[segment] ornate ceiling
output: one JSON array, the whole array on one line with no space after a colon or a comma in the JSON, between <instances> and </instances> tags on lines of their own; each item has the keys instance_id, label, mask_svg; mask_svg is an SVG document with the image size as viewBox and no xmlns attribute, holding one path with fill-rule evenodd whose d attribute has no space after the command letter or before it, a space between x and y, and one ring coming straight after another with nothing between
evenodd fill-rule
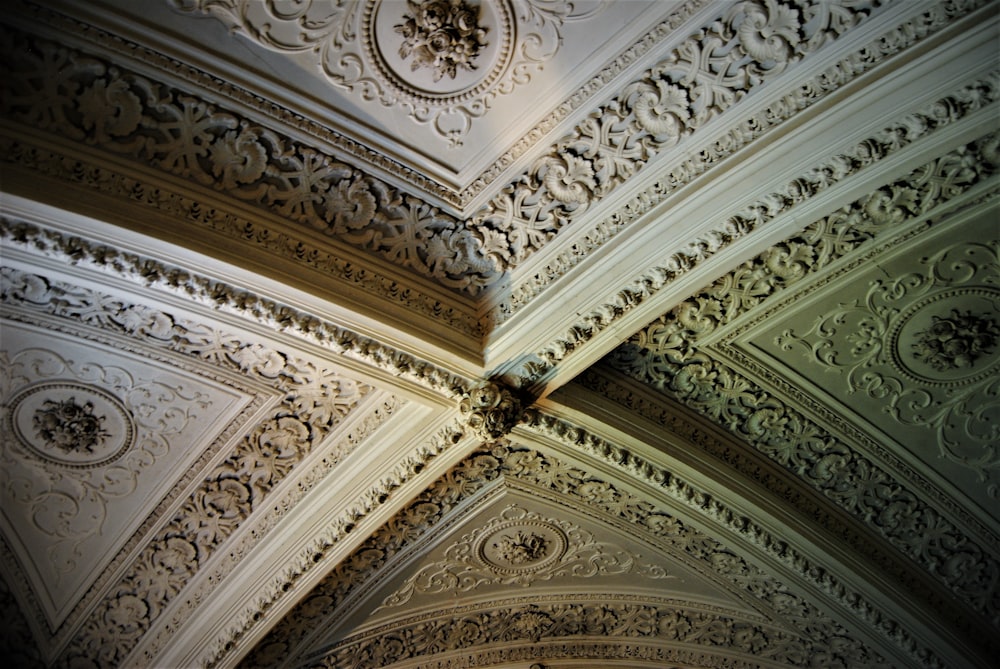
<instances>
[{"instance_id":1,"label":"ornate ceiling","mask_svg":"<svg viewBox=\"0 0 1000 669\"><path fill-rule=\"evenodd\" d=\"M538 0L18 0L1 16L0 213L0 602L6 623L0 648L13 666L40 667L655 667L989 667L1000 654L1000 200L1000 64L997 3L986 0L708 0L633 2Z\"/></svg>"}]
</instances>

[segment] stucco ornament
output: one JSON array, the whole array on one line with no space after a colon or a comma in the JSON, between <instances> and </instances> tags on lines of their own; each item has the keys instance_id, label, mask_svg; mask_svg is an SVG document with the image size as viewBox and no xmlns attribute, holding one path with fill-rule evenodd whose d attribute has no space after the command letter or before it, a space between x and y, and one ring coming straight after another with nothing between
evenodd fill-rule
<instances>
[{"instance_id":1,"label":"stucco ornament","mask_svg":"<svg viewBox=\"0 0 1000 669\"><path fill-rule=\"evenodd\" d=\"M528 587L535 583L570 576L574 578L597 578L623 574L631 574L650 579L675 579L661 564L641 560L642 556L611 542L599 541L592 533L577 525L511 505L484 526L464 535L446 550L443 559L428 564L408 579L399 589L383 600L382 608L398 607L410 601L414 596L447 592L470 592L489 586L499 585Z\"/></svg>"},{"instance_id":2,"label":"stucco ornament","mask_svg":"<svg viewBox=\"0 0 1000 669\"><path fill-rule=\"evenodd\" d=\"M575 3L546 0L412 0L402 1L346 0L339 2L264 0L169 0L179 12L210 14L255 46L294 57L304 54L332 86L365 102L402 109L413 122L429 127L452 147L461 146L474 120L486 116L496 99L531 81L534 74L556 55L562 43L563 24L591 19L604 8L604 1L584 8Z\"/></svg>"},{"instance_id":3,"label":"stucco ornament","mask_svg":"<svg viewBox=\"0 0 1000 669\"><path fill-rule=\"evenodd\" d=\"M94 415L92 402L86 402L81 406L72 397L64 401L45 401L43 406L35 411L33 421L36 432L47 444L66 451L83 450L92 453L109 435L102 425L106 417Z\"/></svg>"},{"instance_id":4,"label":"stucco ornament","mask_svg":"<svg viewBox=\"0 0 1000 669\"><path fill-rule=\"evenodd\" d=\"M933 316L933 324L918 334L918 341L913 344L915 357L939 371L972 367L976 360L989 353L994 349L1000 336L1000 328L994 319L986 317L978 317L967 311L963 313L954 309L950 316L941 317Z\"/></svg>"},{"instance_id":5,"label":"stucco ornament","mask_svg":"<svg viewBox=\"0 0 1000 669\"><path fill-rule=\"evenodd\" d=\"M399 56L405 60L412 57L412 71L425 66L431 68L436 82L446 76L454 80L458 69L471 70L476 69L475 59L487 44L486 39L488 28L480 27L478 10L462 0L433 0L429 2L416 2L408 0L409 11L403 15L404 22L394 26L396 32L402 35L403 39L399 49Z\"/></svg>"},{"instance_id":6,"label":"stucco ornament","mask_svg":"<svg viewBox=\"0 0 1000 669\"><path fill-rule=\"evenodd\" d=\"M459 408L467 429L480 439L486 441L496 440L507 434L520 419L524 408L521 399L509 389L491 381L487 381L465 393L459 404Z\"/></svg>"}]
</instances>

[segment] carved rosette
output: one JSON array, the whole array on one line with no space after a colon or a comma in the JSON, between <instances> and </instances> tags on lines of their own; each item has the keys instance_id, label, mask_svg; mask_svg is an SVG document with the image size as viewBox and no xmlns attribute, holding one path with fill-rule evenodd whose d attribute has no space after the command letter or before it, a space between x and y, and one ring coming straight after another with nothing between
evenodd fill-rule
<instances>
[{"instance_id":1,"label":"carved rosette","mask_svg":"<svg viewBox=\"0 0 1000 669\"><path fill-rule=\"evenodd\" d=\"M460 401L459 408L467 430L483 441L492 441L507 435L523 416L524 406L520 398L509 389L494 382L488 381L468 391Z\"/></svg>"},{"instance_id":2,"label":"carved rosette","mask_svg":"<svg viewBox=\"0 0 1000 669\"><path fill-rule=\"evenodd\" d=\"M9 426L19 443L35 456L52 463L72 467L96 467L119 459L134 444L135 428L131 414L120 399L97 387L72 381L57 381L38 384L25 389L10 400Z\"/></svg>"},{"instance_id":3,"label":"carved rosette","mask_svg":"<svg viewBox=\"0 0 1000 669\"><path fill-rule=\"evenodd\" d=\"M482 536L476 545L474 552L477 558L490 570L500 575L513 575L525 572L538 572L561 558L567 551L567 534L551 523L535 519L517 519L505 522Z\"/></svg>"}]
</instances>

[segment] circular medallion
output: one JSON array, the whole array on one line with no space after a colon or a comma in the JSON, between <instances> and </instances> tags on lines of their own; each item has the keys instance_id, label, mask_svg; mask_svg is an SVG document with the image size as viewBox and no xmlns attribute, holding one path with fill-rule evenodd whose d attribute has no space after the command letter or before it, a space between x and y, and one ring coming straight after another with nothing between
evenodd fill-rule
<instances>
[{"instance_id":1,"label":"circular medallion","mask_svg":"<svg viewBox=\"0 0 1000 669\"><path fill-rule=\"evenodd\" d=\"M117 397L97 387L70 381L39 383L22 390L11 400L9 417L11 430L21 444L34 454L50 462L71 467L94 467L106 464L118 459L131 447L135 436L135 428L130 413Z\"/></svg>"},{"instance_id":2,"label":"circular medallion","mask_svg":"<svg viewBox=\"0 0 1000 669\"><path fill-rule=\"evenodd\" d=\"M513 520L498 526L480 538L475 549L475 554L484 565L499 574L513 574L538 571L558 560L565 554L568 542L565 533L555 525L539 521Z\"/></svg>"},{"instance_id":3,"label":"circular medallion","mask_svg":"<svg viewBox=\"0 0 1000 669\"><path fill-rule=\"evenodd\" d=\"M491 87L507 68L513 52L512 13L508 3L482 0L410 0L406 2L369 0L365 9L364 25L366 33L363 40L366 56L381 80L392 89L419 104L450 105L471 100Z\"/></svg>"},{"instance_id":4,"label":"circular medallion","mask_svg":"<svg viewBox=\"0 0 1000 669\"><path fill-rule=\"evenodd\" d=\"M890 332L889 351L893 364L899 371L910 378L930 385L957 386L974 383L995 372L1000 360L1000 318L995 305L1000 303L1000 291L990 288L970 288L945 291L930 296L916 303L903 312Z\"/></svg>"}]
</instances>

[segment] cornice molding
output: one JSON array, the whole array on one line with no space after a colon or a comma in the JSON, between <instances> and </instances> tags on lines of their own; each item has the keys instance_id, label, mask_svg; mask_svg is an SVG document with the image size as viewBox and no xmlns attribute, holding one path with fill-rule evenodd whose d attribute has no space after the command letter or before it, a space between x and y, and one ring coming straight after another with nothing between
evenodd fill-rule
<instances>
[{"instance_id":1,"label":"cornice molding","mask_svg":"<svg viewBox=\"0 0 1000 669\"><path fill-rule=\"evenodd\" d=\"M437 432L431 440L397 462L392 469L382 475L379 481L351 504L349 509L324 527L322 533L312 538L308 546L301 550L295 559L285 564L281 573L273 576L269 582L258 585L253 604L231 618L222 637L217 639L199 659L204 668L212 669L236 649L242 653L250 650L245 641L258 633L267 611L278 608L287 596L301 596L298 585L309 581L314 570L328 568L328 557L345 538L360 527L367 516L383 505L392 493L408 483L442 454L459 444L464 439L464 429L457 420ZM369 563L373 558L361 548L351 555L364 563ZM283 625L287 615L278 624ZM300 604L293 611L301 610Z\"/></svg>"},{"instance_id":2,"label":"cornice molding","mask_svg":"<svg viewBox=\"0 0 1000 669\"><path fill-rule=\"evenodd\" d=\"M9 64L0 111L5 119L98 148L136 163L225 194L226 198L246 203L435 280L447 287L474 295L494 281L500 272L487 248L491 245L460 221L433 206L317 149L177 87L160 83L101 59L7 27L0 34L0 53ZM74 174L51 160L50 169L74 182L93 176ZM16 152L5 156L8 163L30 158L31 154ZM183 203L189 211L197 203Z\"/></svg>"},{"instance_id":3,"label":"cornice molding","mask_svg":"<svg viewBox=\"0 0 1000 669\"><path fill-rule=\"evenodd\" d=\"M168 265L146 256L120 250L108 245L0 215L0 239L4 244L31 254L39 254L77 266L90 267L119 277L127 282L165 292L231 314L270 330L290 335L318 346L322 349L384 371L398 378L404 378L447 398L456 398L467 389L467 381L441 368L324 319L181 267ZM116 327L130 335L112 314L98 321L100 325ZM164 332L139 332L163 340Z\"/></svg>"},{"instance_id":4,"label":"cornice molding","mask_svg":"<svg viewBox=\"0 0 1000 669\"><path fill-rule=\"evenodd\" d=\"M515 387L526 388L538 383L568 356L644 303L649 301L681 277L777 218L790 216L826 191L871 170L882 161L888 162L897 154L971 117L980 118L1000 100L1000 71L994 71L986 77L967 83L953 93L904 116L843 152L829 157L815 164L809 171L731 215L721 226L704 238L695 240L645 269L626 286L584 315L560 336L504 371L502 378ZM948 199L955 194L949 192L941 195Z\"/></svg>"},{"instance_id":5,"label":"cornice molding","mask_svg":"<svg viewBox=\"0 0 1000 669\"><path fill-rule=\"evenodd\" d=\"M437 614L402 619L351 636L308 663L309 667L336 667L377 668L418 661L423 665L454 669L471 666L480 646L505 645L505 658L524 657L530 648L536 660L614 658L616 654L604 654L588 644L598 636L608 645L632 645L641 659L679 661L697 654L712 657L697 667L783 666L800 663L807 655L814 661L820 657L810 642L780 627L745 618L740 612L689 602L652 597L642 598L611 594L604 595L509 598L483 605L455 607ZM445 656L435 662L435 655Z\"/></svg>"},{"instance_id":6,"label":"cornice molding","mask_svg":"<svg viewBox=\"0 0 1000 669\"><path fill-rule=\"evenodd\" d=\"M616 427L628 434L634 429L644 429L641 420L681 441L684 453L670 456L696 468L714 470L719 465L759 485L769 493L775 495L783 507L796 510L829 534L833 541L841 542L858 556L875 564L888 581L884 588L908 593L920 599L925 609L950 621L954 628L970 639L987 633L988 626L970 618L967 611L957 605L947 589L934 581L923 568L902 556L894 547L885 545L878 532L842 508L832 505L810 485L791 474L762 454L742 448L739 438L706 420L707 428L696 413L629 377L606 368L590 369L579 378L571 398L561 396L557 401L562 406L571 406L602 422L607 420L603 416L591 416L592 406L578 404L589 399L580 393L592 394L628 409L626 423ZM693 447L720 463L701 462L691 465L687 451Z\"/></svg>"},{"instance_id":7,"label":"cornice molding","mask_svg":"<svg viewBox=\"0 0 1000 669\"><path fill-rule=\"evenodd\" d=\"M667 153L652 161L665 174L630 197L624 204L594 223L589 223L585 234L576 234L571 247L513 282L510 297L491 310L489 326L491 330L508 320L523 307L579 264L591 253L614 238L620 232L649 214L679 190L780 125L814 106L834 92L882 64L887 60L924 41L985 4L978 0L965 5L943 6L913 18L867 42L864 47L810 77L748 118L732 125L725 133L702 145L702 150L687 149L684 156L672 166L665 160L672 160ZM677 255L697 261L699 251L717 249L719 244L744 231L724 226L696 240ZM688 140L683 143L689 148L692 143Z\"/></svg>"},{"instance_id":8,"label":"cornice molding","mask_svg":"<svg viewBox=\"0 0 1000 669\"><path fill-rule=\"evenodd\" d=\"M739 99L866 18L871 7L851 8L849 14L828 14L811 5L799 10L775 3L744 3L715 21L647 73L649 78L628 84L615 100L589 116L595 119L609 114L607 122L584 121L557 143L480 212L464 223L306 144L263 127L259 123L182 90L44 40L8 32L3 42L11 74L3 111L6 117L106 150L217 190L244 202L264 208L436 280L449 287L476 295L540 247L560 228L634 174L653 156L733 106ZM914 41L974 7L975 2L918 26L898 31ZM628 156L598 140L605 125L627 127ZM663 118L648 116L647 111L660 102L666 106ZM101 32L64 18L92 37ZM55 83L52 92L36 87L39 79ZM704 64L686 60L704 51L708 60ZM715 83L715 71L736 72ZM772 42L765 43L760 35L773 32ZM667 122L670 132L657 128ZM30 54L45 54L44 61Z\"/></svg>"},{"instance_id":9,"label":"cornice molding","mask_svg":"<svg viewBox=\"0 0 1000 669\"><path fill-rule=\"evenodd\" d=\"M149 632L129 655L129 662L152 666L173 637L230 574L234 572L238 563L249 556L287 515L298 504L330 475L339 464L386 423L404 404L393 396L385 396L373 404L369 403L366 414L352 416L346 435L324 446L305 471L296 472L291 484L286 484L277 498L269 501L269 506L246 522L233 542L228 544L224 555L217 554L214 560L204 566L186 589L183 598L176 599L163 616L152 625ZM315 558L315 544L306 552ZM388 493L388 485L379 489ZM376 497L369 492L369 498Z\"/></svg>"},{"instance_id":10,"label":"cornice molding","mask_svg":"<svg viewBox=\"0 0 1000 669\"><path fill-rule=\"evenodd\" d=\"M912 229L925 229L932 212L943 209L995 173L1000 161L997 135L989 135L953 151L807 227L803 233L775 247L715 282L709 289L685 301L634 336L608 358L609 364L626 374L661 391L702 414L720 418L739 437L804 480L854 516L858 517L985 617L996 620L1000 566L995 559L996 536L885 449L877 448L876 461L831 435L802 414L714 358L698 346L716 330L752 308L839 259L869 247L871 240L899 234L905 221L917 217ZM899 508L901 516L888 518L875 511L864 491L874 489L886 491L877 506ZM976 571L949 567L963 559L980 566ZM928 544L921 538L931 533L939 538ZM940 111L947 114L955 105L944 105ZM961 518L963 527L958 527L950 518ZM901 487L901 474L912 489ZM808 257L798 252L810 248ZM990 548L977 543L986 540ZM945 515L937 507L948 508Z\"/></svg>"},{"instance_id":11,"label":"cornice molding","mask_svg":"<svg viewBox=\"0 0 1000 669\"><path fill-rule=\"evenodd\" d=\"M196 226L245 247L250 252L260 251L283 262L306 268L325 281L331 278L347 288L386 302L393 308L415 313L425 319L438 322L475 342L482 336L482 326L470 309L462 309L396 277L388 276L370 263L353 260L329 246L311 239L305 234L294 234L259 218L247 216L236 208L231 211L211 200L215 195L202 197L183 193L172 186L147 179L137 171L113 167L92 156L71 154L36 143L24 133L17 138L5 136L0 129L0 150L11 169L24 170L30 180L39 174L60 184L72 184L103 197L115 198L139 209L148 208L176 222ZM12 172L7 175L10 182L17 180L18 173ZM38 192L27 192L28 196L37 196ZM155 234L156 229L142 228Z\"/></svg>"},{"instance_id":12,"label":"cornice molding","mask_svg":"<svg viewBox=\"0 0 1000 669\"><path fill-rule=\"evenodd\" d=\"M713 573L739 592L748 587L752 598L771 609L780 620L795 629L816 635L811 642L819 644L834 638L846 641L841 651L851 656L844 660L851 666L885 662L866 649L847 641L849 634L805 599L715 541L609 483L554 458L526 448L504 446L498 441L491 450L475 452L424 492L348 557L265 637L246 661L248 666L270 666L279 659L295 662L288 654L295 649L305 653L303 644L314 630L324 629L319 612L336 610L357 586L373 578L409 543L431 529L447 513L497 479L507 477L571 498L574 504L601 511L622 522L649 532L651 540L676 553L679 559ZM883 635L883 642L904 650L912 659L929 666L944 666L934 653L871 604L861 593L850 592L832 576L759 526L669 474L577 428L530 410L528 423L519 427L566 443L572 451L582 447L620 471L640 476L672 499L701 515L706 514L830 597Z\"/></svg>"}]
</instances>

